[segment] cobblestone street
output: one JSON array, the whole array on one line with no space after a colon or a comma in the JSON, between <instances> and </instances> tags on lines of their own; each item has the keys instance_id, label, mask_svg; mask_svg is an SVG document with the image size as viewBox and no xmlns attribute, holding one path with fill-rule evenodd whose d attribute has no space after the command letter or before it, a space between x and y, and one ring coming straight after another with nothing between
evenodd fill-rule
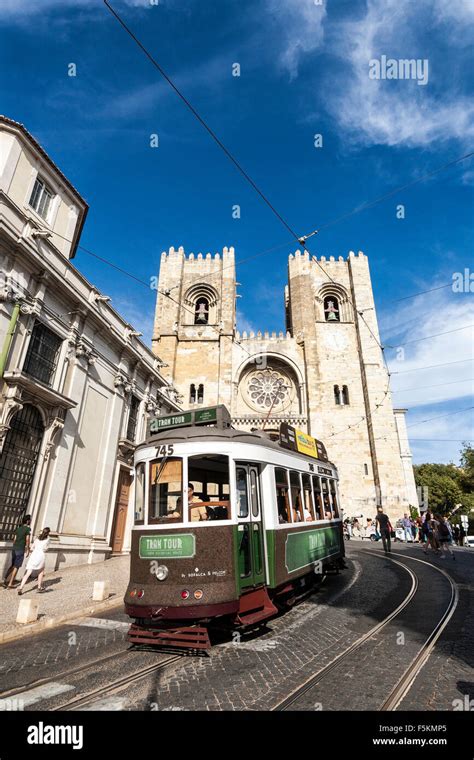
<instances>
[{"instance_id":1,"label":"cobblestone street","mask_svg":"<svg viewBox=\"0 0 474 760\"><path fill-rule=\"evenodd\" d=\"M329 575L319 591L291 610L269 622L266 627L244 636L230 635L203 656L175 656L162 652L128 650L126 639L128 620L119 609L79 618L54 630L2 645L2 699L23 701L23 709L58 709L72 701L82 699L77 709L97 710L168 711L273 710L306 681L338 658L333 669L296 701L290 710L377 710L435 626L449 600L449 581L434 566L446 571L458 585L459 601L452 618L398 709L426 711L455 709L455 701L473 697L473 610L469 597L474 575L473 556L469 549L457 551L457 563L424 556L420 548L397 544L390 560L386 559L377 545L353 541L348 545L347 570L338 575ZM344 660L340 656L404 602L413 582L409 570L416 571L418 587L413 600L388 624Z\"/></svg>"}]
</instances>

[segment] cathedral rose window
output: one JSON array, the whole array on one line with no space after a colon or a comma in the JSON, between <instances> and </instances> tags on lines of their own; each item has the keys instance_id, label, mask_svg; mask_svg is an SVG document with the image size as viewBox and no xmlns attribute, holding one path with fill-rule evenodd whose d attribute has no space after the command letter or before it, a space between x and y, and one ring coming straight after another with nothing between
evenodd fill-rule
<instances>
[{"instance_id":1,"label":"cathedral rose window","mask_svg":"<svg viewBox=\"0 0 474 760\"><path fill-rule=\"evenodd\" d=\"M254 404L268 409L272 407L277 407L283 403L288 396L290 385L287 378L275 370L268 369L254 373L248 381L248 392L250 397Z\"/></svg>"}]
</instances>

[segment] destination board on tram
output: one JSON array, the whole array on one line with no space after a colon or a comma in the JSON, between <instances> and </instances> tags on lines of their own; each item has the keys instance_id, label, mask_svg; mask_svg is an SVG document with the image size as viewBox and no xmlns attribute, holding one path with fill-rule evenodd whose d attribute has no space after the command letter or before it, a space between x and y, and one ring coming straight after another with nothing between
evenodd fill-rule
<instances>
[{"instance_id":1,"label":"destination board on tram","mask_svg":"<svg viewBox=\"0 0 474 760\"><path fill-rule=\"evenodd\" d=\"M282 423L280 427L280 445L285 448L292 450L323 461L328 461L327 453L324 444L320 441L300 430L291 426L286 423Z\"/></svg>"},{"instance_id":2,"label":"destination board on tram","mask_svg":"<svg viewBox=\"0 0 474 760\"><path fill-rule=\"evenodd\" d=\"M182 412L170 415L156 417L149 419L149 434L152 435L162 431L177 428L198 425L215 425L218 427L230 427L230 415L227 409L223 404L218 406Z\"/></svg>"}]
</instances>

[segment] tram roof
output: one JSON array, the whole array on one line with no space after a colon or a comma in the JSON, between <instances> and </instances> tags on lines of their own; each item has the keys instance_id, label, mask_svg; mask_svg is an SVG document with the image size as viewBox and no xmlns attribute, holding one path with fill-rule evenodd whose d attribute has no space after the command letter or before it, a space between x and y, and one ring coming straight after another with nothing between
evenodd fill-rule
<instances>
[{"instance_id":1,"label":"tram roof","mask_svg":"<svg viewBox=\"0 0 474 760\"><path fill-rule=\"evenodd\" d=\"M137 445L136 450L162 442L170 443L189 442L202 440L223 442L228 441L263 446L285 454L290 454L307 461L318 462L336 467L331 461L325 461L308 456L299 452L289 450L282 446L276 441L271 440L264 432L239 430L231 427L222 429L217 427L196 426L192 426L170 429L151 435L141 444Z\"/></svg>"}]
</instances>

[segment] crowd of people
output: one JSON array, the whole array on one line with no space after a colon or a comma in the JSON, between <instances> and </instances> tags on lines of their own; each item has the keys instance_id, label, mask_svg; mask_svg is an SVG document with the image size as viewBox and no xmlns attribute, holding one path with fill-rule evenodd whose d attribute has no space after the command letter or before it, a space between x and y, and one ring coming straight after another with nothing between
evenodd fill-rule
<instances>
[{"instance_id":1,"label":"crowd of people","mask_svg":"<svg viewBox=\"0 0 474 760\"><path fill-rule=\"evenodd\" d=\"M462 524L451 524L449 517L427 511L420 516L413 518L407 512L397 525L402 532L404 542L416 542L422 545L423 551L427 554L430 550L442 558L448 555L455 559L453 546L464 546L465 542L466 532ZM365 526L361 525L358 518L345 519L345 528L348 535L361 538L370 537L372 533L376 540L382 539L383 548L386 553L391 552L391 539L395 539L396 533L388 517L384 512L382 507L378 507L375 520L368 518Z\"/></svg>"}]
</instances>

